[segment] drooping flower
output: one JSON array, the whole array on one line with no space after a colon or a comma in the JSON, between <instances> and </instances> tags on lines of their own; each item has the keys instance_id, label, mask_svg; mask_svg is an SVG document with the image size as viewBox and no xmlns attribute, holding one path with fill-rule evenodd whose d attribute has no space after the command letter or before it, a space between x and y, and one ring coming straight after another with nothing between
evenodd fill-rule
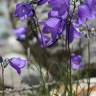
<instances>
[{"instance_id":1,"label":"drooping flower","mask_svg":"<svg viewBox=\"0 0 96 96\"><path fill-rule=\"evenodd\" d=\"M26 36L26 34L28 31L29 30L25 27L21 27L21 28L14 29L13 32L15 33L18 40L24 40Z\"/></svg>"},{"instance_id":2,"label":"drooping flower","mask_svg":"<svg viewBox=\"0 0 96 96\"><path fill-rule=\"evenodd\" d=\"M62 23L62 20L58 18L48 18L48 20L47 20L43 23L43 27L42 31L38 36L39 39L38 39L41 46L43 47L47 47L51 46L57 41L58 37L62 34L65 27L65 25L64 27L65 22Z\"/></svg>"},{"instance_id":3,"label":"drooping flower","mask_svg":"<svg viewBox=\"0 0 96 96\"><path fill-rule=\"evenodd\" d=\"M94 18L95 15L96 18L96 0L85 0L85 3L89 8L91 12L91 14Z\"/></svg>"},{"instance_id":4,"label":"drooping flower","mask_svg":"<svg viewBox=\"0 0 96 96\"><path fill-rule=\"evenodd\" d=\"M30 17L34 15L34 10L30 3L26 2L28 3L24 3L23 1L23 3L19 3L16 5L15 16L19 17L21 19L19 20L24 20L25 18Z\"/></svg>"},{"instance_id":5,"label":"drooping flower","mask_svg":"<svg viewBox=\"0 0 96 96\"><path fill-rule=\"evenodd\" d=\"M51 7L52 8L52 12L55 11L56 12L57 11L59 16L61 16L65 14L68 10L70 5L70 0L49 0L48 3Z\"/></svg>"},{"instance_id":6,"label":"drooping flower","mask_svg":"<svg viewBox=\"0 0 96 96\"><path fill-rule=\"evenodd\" d=\"M87 5L83 4L84 5L80 5L78 9L78 24L80 25L84 23L85 23L86 20L90 18L91 18L91 13L89 7Z\"/></svg>"},{"instance_id":7,"label":"drooping flower","mask_svg":"<svg viewBox=\"0 0 96 96\"><path fill-rule=\"evenodd\" d=\"M83 65L82 56L80 55L72 54L71 57L71 68L75 70L79 70L82 66Z\"/></svg>"},{"instance_id":8,"label":"drooping flower","mask_svg":"<svg viewBox=\"0 0 96 96\"><path fill-rule=\"evenodd\" d=\"M65 25L64 27L65 22L58 18L47 18L49 19L45 21L44 26L42 32L45 33L51 33L52 37L54 40L58 38L58 36L63 32Z\"/></svg>"},{"instance_id":9,"label":"drooping flower","mask_svg":"<svg viewBox=\"0 0 96 96\"><path fill-rule=\"evenodd\" d=\"M17 72L19 75L21 73L21 69L25 67L27 63L27 61L23 59L19 58L12 57L14 58L9 59L9 63Z\"/></svg>"}]
</instances>

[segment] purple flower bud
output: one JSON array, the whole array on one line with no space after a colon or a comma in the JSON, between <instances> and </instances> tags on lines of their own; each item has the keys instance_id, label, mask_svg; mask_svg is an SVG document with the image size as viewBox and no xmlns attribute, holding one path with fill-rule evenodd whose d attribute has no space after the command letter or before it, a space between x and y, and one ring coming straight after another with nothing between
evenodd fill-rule
<instances>
[{"instance_id":1,"label":"purple flower bud","mask_svg":"<svg viewBox=\"0 0 96 96\"><path fill-rule=\"evenodd\" d=\"M25 18L30 17L34 15L34 10L30 3L26 3L22 2L24 3L20 3L16 5L15 16L19 17L21 19L19 20L24 20Z\"/></svg>"},{"instance_id":2,"label":"purple flower bud","mask_svg":"<svg viewBox=\"0 0 96 96\"><path fill-rule=\"evenodd\" d=\"M23 59L19 58L12 57L14 58L9 59L9 63L17 72L19 75L21 73L21 69L25 67L27 63L27 61Z\"/></svg>"},{"instance_id":3,"label":"purple flower bud","mask_svg":"<svg viewBox=\"0 0 96 96\"><path fill-rule=\"evenodd\" d=\"M20 28L14 29L13 32L15 33L18 40L24 40L26 36L26 34L28 31L28 29L24 27L22 27Z\"/></svg>"},{"instance_id":4,"label":"purple flower bud","mask_svg":"<svg viewBox=\"0 0 96 96\"><path fill-rule=\"evenodd\" d=\"M77 70L79 70L82 66L83 62L82 64L82 59L81 55L72 54L71 57L71 65L72 69Z\"/></svg>"}]
</instances>

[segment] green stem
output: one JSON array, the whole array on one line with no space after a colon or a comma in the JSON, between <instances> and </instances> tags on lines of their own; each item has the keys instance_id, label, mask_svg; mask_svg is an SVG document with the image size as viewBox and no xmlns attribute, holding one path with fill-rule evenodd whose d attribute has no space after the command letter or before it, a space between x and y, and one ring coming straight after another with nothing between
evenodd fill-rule
<instances>
[{"instance_id":1,"label":"green stem","mask_svg":"<svg viewBox=\"0 0 96 96\"><path fill-rule=\"evenodd\" d=\"M2 61L1 65L2 69L2 96L5 96L4 89L4 66L2 65L4 65Z\"/></svg>"}]
</instances>

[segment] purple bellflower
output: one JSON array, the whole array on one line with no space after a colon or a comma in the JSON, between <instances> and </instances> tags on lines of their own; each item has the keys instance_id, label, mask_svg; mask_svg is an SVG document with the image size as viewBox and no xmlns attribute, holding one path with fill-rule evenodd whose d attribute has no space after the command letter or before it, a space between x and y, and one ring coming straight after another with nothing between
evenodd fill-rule
<instances>
[{"instance_id":1,"label":"purple bellflower","mask_svg":"<svg viewBox=\"0 0 96 96\"><path fill-rule=\"evenodd\" d=\"M52 11L58 11L58 15L62 16L63 15L66 13L66 10L67 12L70 4L70 0L49 0L48 3L51 7L52 9Z\"/></svg>"},{"instance_id":2,"label":"purple bellflower","mask_svg":"<svg viewBox=\"0 0 96 96\"><path fill-rule=\"evenodd\" d=\"M22 2L24 3L20 3L16 5L15 16L19 17L21 19L19 20L24 20L25 18L30 17L34 15L34 10L30 3L26 3Z\"/></svg>"},{"instance_id":3,"label":"purple bellflower","mask_svg":"<svg viewBox=\"0 0 96 96\"><path fill-rule=\"evenodd\" d=\"M78 21L79 25L84 23L84 22L92 16L90 15L91 13L88 6L86 5L80 5L78 9Z\"/></svg>"},{"instance_id":4,"label":"purple bellflower","mask_svg":"<svg viewBox=\"0 0 96 96\"><path fill-rule=\"evenodd\" d=\"M61 20L62 19L56 18L49 18L49 19L45 21L43 26L42 33L39 34L39 42L40 42L42 43L39 45L44 45L44 47L47 47L52 45L52 43L53 45L55 41L56 43L56 41L60 35L63 31L64 27L64 25ZM41 35L40 36L40 34L41 34ZM50 38L50 39L49 40L49 38ZM41 41L42 41L43 42L41 42Z\"/></svg>"},{"instance_id":5,"label":"purple bellflower","mask_svg":"<svg viewBox=\"0 0 96 96\"><path fill-rule=\"evenodd\" d=\"M26 38L26 34L28 31L28 29L24 27L22 27L20 28L14 29L13 32L15 33L18 40L24 40Z\"/></svg>"},{"instance_id":6,"label":"purple bellflower","mask_svg":"<svg viewBox=\"0 0 96 96\"><path fill-rule=\"evenodd\" d=\"M12 57L14 58L9 59L9 63L17 72L19 75L21 73L21 69L25 67L27 63L27 61L23 59L19 58Z\"/></svg>"},{"instance_id":7,"label":"purple bellflower","mask_svg":"<svg viewBox=\"0 0 96 96\"><path fill-rule=\"evenodd\" d=\"M47 18L49 19L45 21L44 26L42 32L45 33L49 33L49 31L52 35L53 40L54 39L58 38L58 35L61 34L64 27L64 23L63 25L64 21L63 23L62 20L58 18Z\"/></svg>"},{"instance_id":8,"label":"purple bellflower","mask_svg":"<svg viewBox=\"0 0 96 96\"><path fill-rule=\"evenodd\" d=\"M85 0L85 2L83 4L79 6L78 11L78 21L79 25L85 23L86 20L90 19L94 19L96 16L96 0Z\"/></svg>"},{"instance_id":9,"label":"purple bellflower","mask_svg":"<svg viewBox=\"0 0 96 96\"><path fill-rule=\"evenodd\" d=\"M51 10L48 14L48 18L45 22L44 21L41 37L39 33L39 42L41 42L40 46L41 45L45 45L42 47L46 47L44 46L48 47L49 45L53 45L57 40L60 36L62 34L63 34L66 24L66 21L65 23L68 14L67 12L69 8L70 4L70 0L48 0L48 3L52 9ZM77 32L77 31L73 25L74 24L71 24L70 29L69 33L68 31L67 33L66 31L67 39L69 42L70 43L73 41L74 37L77 38L81 37L80 36L80 32ZM51 34L51 36L48 35Z\"/></svg>"},{"instance_id":10,"label":"purple bellflower","mask_svg":"<svg viewBox=\"0 0 96 96\"><path fill-rule=\"evenodd\" d=\"M82 63L83 64L81 55L72 54L71 57L71 68L74 70L78 70L82 67Z\"/></svg>"},{"instance_id":11,"label":"purple bellflower","mask_svg":"<svg viewBox=\"0 0 96 96\"><path fill-rule=\"evenodd\" d=\"M96 17L96 0L86 0L85 2L88 6L91 12L91 15L94 17Z\"/></svg>"},{"instance_id":12,"label":"purple bellflower","mask_svg":"<svg viewBox=\"0 0 96 96\"><path fill-rule=\"evenodd\" d=\"M50 18L44 22L42 31L38 36L39 39L38 39L41 46L44 47L48 47L53 45L57 40L60 36L62 33L63 35L64 30L66 25L64 19L63 21L60 19L55 17L55 18L52 17ZM66 32L68 42L71 43L72 42L74 38L80 38L81 34L80 33L75 27L73 24L71 24L69 32Z\"/></svg>"},{"instance_id":13,"label":"purple bellflower","mask_svg":"<svg viewBox=\"0 0 96 96\"><path fill-rule=\"evenodd\" d=\"M70 1L71 0L49 0L48 3L51 7L52 9L56 9L60 8L64 6L65 8L68 7L69 7Z\"/></svg>"}]
</instances>

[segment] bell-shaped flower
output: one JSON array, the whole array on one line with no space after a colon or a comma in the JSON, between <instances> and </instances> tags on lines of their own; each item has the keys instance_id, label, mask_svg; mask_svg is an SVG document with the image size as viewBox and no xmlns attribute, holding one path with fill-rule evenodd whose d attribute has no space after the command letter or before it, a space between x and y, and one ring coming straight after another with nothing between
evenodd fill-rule
<instances>
[{"instance_id":1,"label":"bell-shaped flower","mask_svg":"<svg viewBox=\"0 0 96 96\"><path fill-rule=\"evenodd\" d=\"M52 35L52 37L54 40L57 39L60 34L62 34L65 27L65 22L58 18L49 18L49 19L45 21L44 26L42 32L45 33L51 33Z\"/></svg>"},{"instance_id":2,"label":"bell-shaped flower","mask_svg":"<svg viewBox=\"0 0 96 96\"><path fill-rule=\"evenodd\" d=\"M92 16L96 17L96 0L86 0L85 2L88 6L90 9Z\"/></svg>"},{"instance_id":3,"label":"bell-shaped flower","mask_svg":"<svg viewBox=\"0 0 96 96\"><path fill-rule=\"evenodd\" d=\"M55 11L55 14L57 10L58 11L58 15L62 17L64 15L65 15L69 8L70 4L70 0L49 0L48 3L51 7L52 9L51 13L52 12Z\"/></svg>"},{"instance_id":4,"label":"bell-shaped flower","mask_svg":"<svg viewBox=\"0 0 96 96\"><path fill-rule=\"evenodd\" d=\"M57 9L62 7L65 8L65 9L62 10L68 9L67 8L68 8L70 4L70 0L48 0L48 4L50 5L52 9ZM63 6L64 6L65 7L63 7Z\"/></svg>"},{"instance_id":5,"label":"bell-shaped flower","mask_svg":"<svg viewBox=\"0 0 96 96\"><path fill-rule=\"evenodd\" d=\"M82 56L80 55L72 54L71 57L71 68L74 70L79 70L83 65Z\"/></svg>"},{"instance_id":6,"label":"bell-shaped flower","mask_svg":"<svg viewBox=\"0 0 96 96\"><path fill-rule=\"evenodd\" d=\"M9 59L9 63L17 72L19 75L21 73L21 69L25 67L27 63L27 61L23 59L19 58L12 57L14 58Z\"/></svg>"},{"instance_id":7,"label":"bell-shaped flower","mask_svg":"<svg viewBox=\"0 0 96 96\"><path fill-rule=\"evenodd\" d=\"M23 20L27 18L28 17L30 17L34 15L34 10L31 4L30 3L26 3L22 2L24 3L19 3L16 5L15 16L19 17L21 21L22 20Z\"/></svg>"},{"instance_id":8,"label":"bell-shaped flower","mask_svg":"<svg viewBox=\"0 0 96 96\"><path fill-rule=\"evenodd\" d=\"M78 9L78 24L80 25L86 22L87 19L91 18L91 13L89 7L87 5L83 4L84 5L80 5Z\"/></svg>"}]
</instances>

